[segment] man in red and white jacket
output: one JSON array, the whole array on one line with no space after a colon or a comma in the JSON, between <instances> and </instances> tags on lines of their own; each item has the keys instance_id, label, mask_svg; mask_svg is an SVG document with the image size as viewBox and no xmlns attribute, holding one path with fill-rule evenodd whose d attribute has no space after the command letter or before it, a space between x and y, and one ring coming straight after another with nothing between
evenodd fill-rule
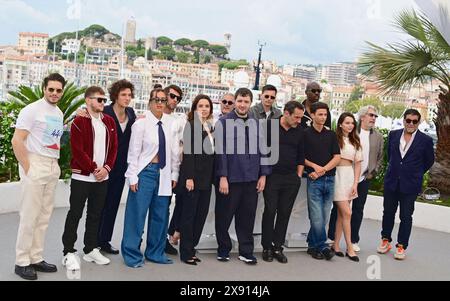
<instances>
[{"instance_id":1,"label":"man in red and white jacket","mask_svg":"<svg viewBox=\"0 0 450 301\"><path fill-rule=\"evenodd\" d=\"M67 215L63 237L64 251L63 265L69 270L80 270L80 261L74 247L77 237L77 230L87 199L87 220L84 241L85 245L84 250L85 255L83 260L101 265L109 264L110 260L102 255L99 250L97 238L99 225L102 212L106 199L109 175L115 163L118 145L116 125L114 119L107 115L102 114L107 99L103 90L98 87L91 87L86 90L85 99L87 106L87 117L78 116L74 121L71 127L71 141L72 159L71 163L72 173L70 204L70 210Z\"/></svg>"}]
</instances>

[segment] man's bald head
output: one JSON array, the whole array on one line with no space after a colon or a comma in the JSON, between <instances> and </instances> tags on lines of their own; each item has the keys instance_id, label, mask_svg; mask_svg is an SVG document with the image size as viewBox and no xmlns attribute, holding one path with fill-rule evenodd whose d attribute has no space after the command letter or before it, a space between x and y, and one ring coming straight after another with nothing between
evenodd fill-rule
<instances>
[{"instance_id":1,"label":"man's bald head","mask_svg":"<svg viewBox=\"0 0 450 301\"><path fill-rule=\"evenodd\" d=\"M318 102L320 100L320 96L322 92L322 89L319 83L315 82L310 82L312 83L308 83L305 93L306 93L307 99L311 104L314 103Z\"/></svg>"}]
</instances>

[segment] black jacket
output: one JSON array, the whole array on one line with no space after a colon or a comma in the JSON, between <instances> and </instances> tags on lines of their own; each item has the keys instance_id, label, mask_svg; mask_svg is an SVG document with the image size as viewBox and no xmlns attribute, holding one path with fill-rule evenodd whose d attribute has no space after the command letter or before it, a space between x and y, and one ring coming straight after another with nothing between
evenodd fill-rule
<instances>
[{"instance_id":1,"label":"black jacket","mask_svg":"<svg viewBox=\"0 0 450 301\"><path fill-rule=\"evenodd\" d=\"M111 173L114 175L124 175L127 169L128 165L127 161L129 145L130 140L131 136L131 129L136 119L136 114L132 108L126 108L126 113L128 116L128 123L124 133L122 130L119 121L114 111L112 106L106 106L104 109L104 114L111 116L114 120L116 124L117 131L118 143L116 163Z\"/></svg>"},{"instance_id":2,"label":"black jacket","mask_svg":"<svg viewBox=\"0 0 450 301\"><path fill-rule=\"evenodd\" d=\"M194 180L194 186L195 190L206 190L211 189L213 181L214 171L214 164L215 158L213 145L210 140L207 133L198 121L197 125L194 127L194 121L189 121L186 125L184 132L183 159L180 170L180 176L178 188L186 187L186 181L190 179ZM200 128L201 126L201 137L199 134ZM197 137L195 134L197 131Z\"/></svg>"}]
</instances>

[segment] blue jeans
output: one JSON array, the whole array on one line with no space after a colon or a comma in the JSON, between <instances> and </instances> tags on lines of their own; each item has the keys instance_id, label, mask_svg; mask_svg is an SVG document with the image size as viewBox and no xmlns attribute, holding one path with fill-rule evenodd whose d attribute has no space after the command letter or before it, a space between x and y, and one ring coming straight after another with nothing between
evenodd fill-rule
<instances>
[{"instance_id":1,"label":"blue jeans","mask_svg":"<svg viewBox=\"0 0 450 301\"><path fill-rule=\"evenodd\" d=\"M166 243L166 237L168 226L168 218L167 213L170 201L169 197L163 197L158 195L159 188L160 172L159 164L149 164L139 175L138 191L135 193L130 190L125 213L124 231L121 249L124 260L126 265L133 268L137 268L143 266L144 262L144 257L140 249L142 235L148 212L147 244L145 254L146 259L155 263L168 264L173 263L170 259L166 257L164 251Z\"/></svg>"},{"instance_id":2,"label":"blue jeans","mask_svg":"<svg viewBox=\"0 0 450 301\"><path fill-rule=\"evenodd\" d=\"M334 194L335 176L324 176L314 181L308 178L307 185L307 190L308 210L311 228L307 240L309 248L322 251L329 246L326 244L327 236L326 229L329 219L332 205L334 198Z\"/></svg>"}]
</instances>

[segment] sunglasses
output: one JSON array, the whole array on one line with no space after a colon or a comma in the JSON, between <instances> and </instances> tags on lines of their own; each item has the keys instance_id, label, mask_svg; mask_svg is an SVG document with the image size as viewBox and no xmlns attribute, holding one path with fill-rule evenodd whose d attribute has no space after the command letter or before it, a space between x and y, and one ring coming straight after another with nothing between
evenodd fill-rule
<instances>
[{"instance_id":1,"label":"sunglasses","mask_svg":"<svg viewBox=\"0 0 450 301\"><path fill-rule=\"evenodd\" d=\"M231 106L235 104L234 103L233 101L222 100L222 104L225 105Z\"/></svg>"},{"instance_id":2,"label":"sunglasses","mask_svg":"<svg viewBox=\"0 0 450 301\"><path fill-rule=\"evenodd\" d=\"M277 98L275 96L265 95L264 98L267 99L274 100Z\"/></svg>"},{"instance_id":3,"label":"sunglasses","mask_svg":"<svg viewBox=\"0 0 450 301\"><path fill-rule=\"evenodd\" d=\"M60 94L63 93L63 89L48 88L48 90L50 93L54 93L56 90L56 93Z\"/></svg>"},{"instance_id":4,"label":"sunglasses","mask_svg":"<svg viewBox=\"0 0 450 301\"><path fill-rule=\"evenodd\" d=\"M417 125L419 122L419 120L415 120L407 119L404 121L408 124L412 124Z\"/></svg>"},{"instance_id":5,"label":"sunglasses","mask_svg":"<svg viewBox=\"0 0 450 301\"><path fill-rule=\"evenodd\" d=\"M90 97L90 99L97 100L98 103L102 103L106 104L108 99L107 98L97 97Z\"/></svg>"},{"instance_id":6,"label":"sunglasses","mask_svg":"<svg viewBox=\"0 0 450 301\"><path fill-rule=\"evenodd\" d=\"M366 115L370 116L368 117L374 118L378 118L379 116L375 114L371 113Z\"/></svg>"},{"instance_id":7,"label":"sunglasses","mask_svg":"<svg viewBox=\"0 0 450 301\"><path fill-rule=\"evenodd\" d=\"M167 103L168 100L165 98L154 98L150 100L156 102L154 103L160 104Z\"/></svg>"},{"instance_id":8,"label":"sunglasses","mask_svg":"<svg viewBox=\"0 0 450 301\"><path fill-rule=\"evenodd\" d=\"M321 89L311 89L310 91L313 93L322 93L323 90Z\"/></svg>"},{"instance_id":9,"label":"sunglasses","mask_svg":"<svg viewBox=\"0 0 450 301\"><path fill-rule=\"evenodd\" d=\"M181 96L176 95L172 93L169 93L169 97L172 99L175 99L179 102L181 102L182 98Z\"/></svg>"}]
</instances>

